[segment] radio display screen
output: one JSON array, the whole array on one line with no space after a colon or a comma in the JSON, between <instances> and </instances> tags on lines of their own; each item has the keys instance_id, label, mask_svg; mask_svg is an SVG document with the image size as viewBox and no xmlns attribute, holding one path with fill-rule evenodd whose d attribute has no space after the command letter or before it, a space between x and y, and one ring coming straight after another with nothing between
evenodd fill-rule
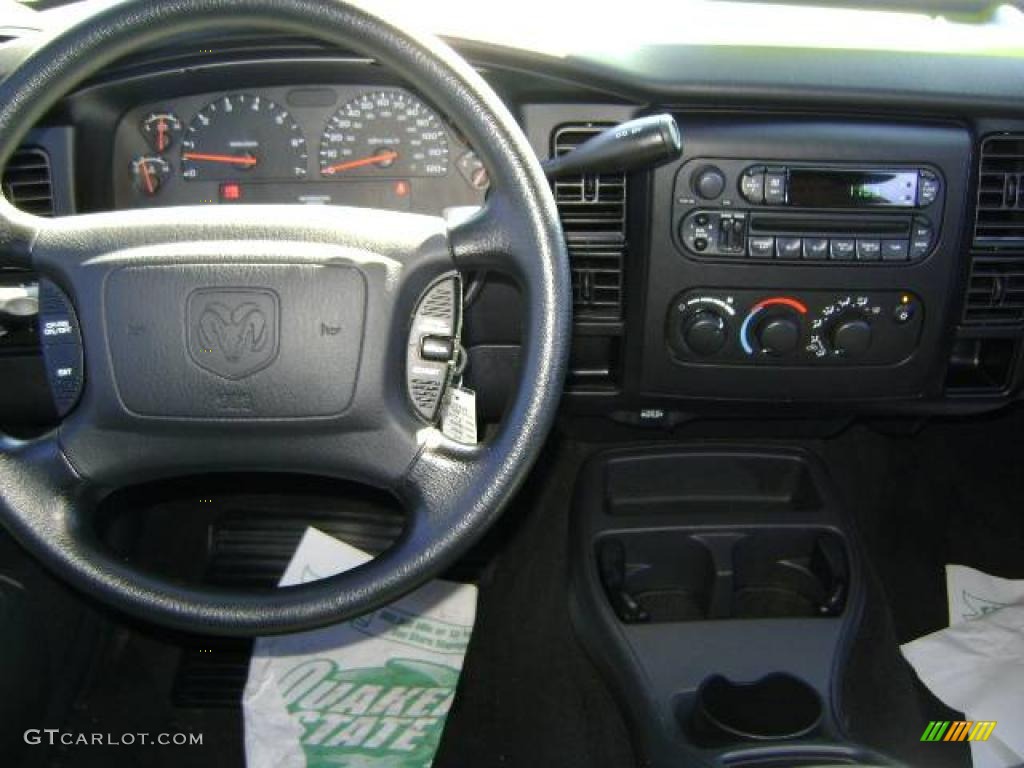
<instances>
[{"instance_id":1,"label":"radio display screen","mask_svg":"<svg viewBox=\"0 0 1024 768\"><path fill-rule=\"evenodd\" d=\"M896 207L915 207L917 197L918 173L914 171L807 169L794 168L789 170L788 189L788 202L790 206L822 208Z\"/></svg>"}]
</instances>

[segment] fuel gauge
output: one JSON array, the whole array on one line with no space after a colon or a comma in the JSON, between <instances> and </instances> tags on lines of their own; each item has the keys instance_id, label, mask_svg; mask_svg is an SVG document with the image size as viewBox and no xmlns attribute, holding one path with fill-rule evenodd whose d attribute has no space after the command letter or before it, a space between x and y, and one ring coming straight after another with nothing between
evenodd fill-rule
<instances>
[{"instance_id":1,"label":"fuel gauge","mask_svg":"<svg viewBox=\"0 0 1024 768\"><path fill-rule=\"evenodd\" d=\"M182 124L178 117L172 113L151 113L141 122L140 129L152 148L159 153L164 153L174 144L182 129Z\"/></svg>"},{"instance_id":2,"label":"fuel gauge","mask_svg":"<svg viewBox=\"0 0 1024 768\"><path fill-rule=\"evenodd\" d=\"M131 166L133 181L135 188L147 197L152 197L157 194L170 174L170 166L163 158L155 156L141 156L133 160Z\"/></svg>"}]
</instances>

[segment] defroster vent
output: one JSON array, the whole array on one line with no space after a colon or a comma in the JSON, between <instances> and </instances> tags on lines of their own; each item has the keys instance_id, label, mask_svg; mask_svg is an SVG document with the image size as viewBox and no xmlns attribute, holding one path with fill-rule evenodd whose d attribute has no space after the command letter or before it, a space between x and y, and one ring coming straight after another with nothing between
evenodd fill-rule
<instances>
[{"instance_id":1,"label":"defroster vent","mask_svg":"<svg viewBox=\"0 0 1024 768\"><path fill-rule=\"evenodd\" d=\"M42 149L30 147L23 147L15 152L8 162L2 174L2 186L4 195L15 207L32 214L49 217L54 215L54 203L49 158Z\"/></svg>"},{"instance_id":2,"label":"defroster vent","mask_svg":"<svg viewBox=\"0 0 1024 768\"><path fill-rule=\"evenodd\" d=\"M623 172L563 177L554 182L553 189L567 243L572 273L575 313L577 318L619 320L622 312L623 271L626 249L626 180ZM589 123L565 125L555 130L553 137L553 155L558 156L565 154L608 126L604 124Z\"/></svg>"}]
</instances>

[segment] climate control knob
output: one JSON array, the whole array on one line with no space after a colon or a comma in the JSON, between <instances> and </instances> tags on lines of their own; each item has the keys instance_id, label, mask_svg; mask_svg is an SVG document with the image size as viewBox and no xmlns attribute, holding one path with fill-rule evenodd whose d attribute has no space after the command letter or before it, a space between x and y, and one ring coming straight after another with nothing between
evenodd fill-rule
<instances>
[{"instance_id":1,"label":"climate control knob","mask_svg":"<svg viewBox=\"0 0 1024 768\"><path fill-rule=\"evenodd\" d=\"M755 332L755 336L761 351L766 354L774 356L785 356L793 353L799 345L801 337L801 328L797 319L788 315L769 317L760 324Z\"/></svg>"},{"instance_id":2,"label":"climate control knob","mask_svg":"<svg viewBox=\"0 0 1024 768\"><path fill-rule=\"evenodd\" d=\"M845 357L858 357L867 351L871 344L872 338L872 328L868 321L861 317L852 316L838 320L831 330L829 337L832 348L836 353Z\"/></svg>"},{"instance_id":3,"label":"climate control knob","mask_svg":"<svg viewBox=\"0 0 1024 768\"><path fill-rule=\"evenodd\" d=\"M798 350L803 340L805 324L804 319L808 312L807 306L797 298L786 296L777 296L764 299L754 304L743 321L740 331L740 343L745 353L751 356L764 355L779 357L790 355Z\"/></svg>"},{"instance_id":4,"label":"climate control knob","mask_svg":"<svg viewBox=\"0 0 1024 768\"><path fill-rule=\"evenodd\" d=\"M681 331L684 343L695 354L701 356L710 356L721 350L727 339L727 328L724 318L715 311L708 309L700 309L686 317L682 322Z\"/></svg>"}]
</instances>

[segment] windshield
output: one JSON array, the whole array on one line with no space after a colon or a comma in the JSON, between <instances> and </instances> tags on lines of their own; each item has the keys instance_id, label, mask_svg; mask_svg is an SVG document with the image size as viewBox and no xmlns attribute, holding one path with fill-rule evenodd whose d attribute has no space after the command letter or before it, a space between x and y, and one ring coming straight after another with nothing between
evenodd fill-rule
<instances>
[{"instance_id":1,"label":"windshield","mask_svg":"<svg viewBox=\"0 0 1024 768\"><path fill-rule=\"evenodd\" d=\"M670 5L660 0L630 0L627 13L595 12L594 0L514 0L515 13L497 13L495 4L480 5L479 0L363 0L359 3L388 18L443 35L561 56L585 54L622 54L644 45L725 45L729 46L910 51L1024 57L1024 14L1020 0L1002 4L988 0L847 0L771 3L758 0L678 0ZM72 4L61 0L21 0L22 8L50 9L41 16L67 21ZM74 4L83 11L103 5L104 1ZM0 0L0 9L11 1Z\"/></svg>"}]
</instances>

